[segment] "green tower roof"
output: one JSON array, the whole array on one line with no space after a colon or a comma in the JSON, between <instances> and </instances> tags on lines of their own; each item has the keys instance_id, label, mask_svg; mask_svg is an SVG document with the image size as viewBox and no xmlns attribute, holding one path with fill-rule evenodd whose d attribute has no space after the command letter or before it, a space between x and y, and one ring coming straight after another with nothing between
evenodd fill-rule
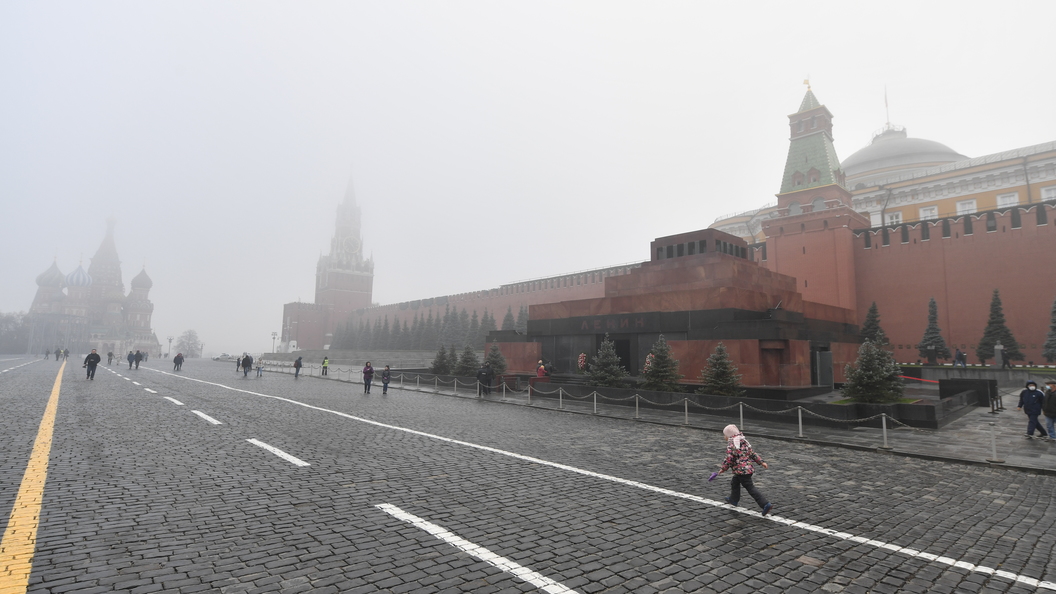
<instances>
[{"instance_id":1,"label":"green tower roof","mask_svg":"<svg viewBox=\"0 0 1056 594\"><path fill-rule=\"evenodd\" d=\"M805 134L801 132L793 132L779 195L809 188L842 183L840 172L840 163L833 145L830 125L826 124L813 131L808 129ZM801 113L818 109L824 110L820 116L824 118L828 111L818 101L812 91L808 89L799 109L791 118ZM812 170L817 173L815 178L811 176Z\"/></svg>"}]
</instances>

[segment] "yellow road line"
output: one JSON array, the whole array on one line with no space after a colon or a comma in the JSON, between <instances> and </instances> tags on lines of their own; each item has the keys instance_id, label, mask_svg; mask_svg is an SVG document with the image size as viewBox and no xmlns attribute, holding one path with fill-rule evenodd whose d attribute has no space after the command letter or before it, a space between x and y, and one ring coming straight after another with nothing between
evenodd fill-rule
<instances>
[{"instance_id":1,"label":"yellow road line","mask_svg":"<svg viewBox=\"0 0 1056 594\"><path fill-rule=\"evenodd\" d=\"M63 371L67 363L63 362L59 370L39 428L32 452L15 501L6 530L0 543L0 594L21 594L26 592L31 571L44 489L48 466L55 418Z\"/></svg>"}]
</instances>

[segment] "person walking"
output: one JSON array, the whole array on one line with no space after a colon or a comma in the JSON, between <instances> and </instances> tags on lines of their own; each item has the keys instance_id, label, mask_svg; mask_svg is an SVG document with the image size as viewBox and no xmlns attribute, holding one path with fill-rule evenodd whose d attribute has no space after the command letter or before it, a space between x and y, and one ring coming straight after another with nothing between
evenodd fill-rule
<instances>
[{"instance_id":1,"label":"person walking","mask_svg":"<svg viewBox=\"0 0 1056 594\"><path fill-rule=\"evenodd\" d=\"M769 514L773 506L759 490L754 486L753 481L754 468L752 462L760 464L764 469L768 469L768 465L753 449L751 445L735 425L731 424L724 428L723 433L727 440L726 458L720 466L719 475L729 469L734 473L731 482L731 494L724 500L731 505L737 506L740 498L740 493L742 485L761 508L763 517Z\"/></svg>"},{"instance_id":2,"label":"person walking","mask_svg":"<svg viewBox=\"0 0 1056 594\"><path fill-rule=\"evenodd\" d=\"M56 347L54 351L55 360L58 361L62 361L61 357L62 351L60 347Z\"/></svg>"},{"instance_id":3,"label":"person walking","mask_svg":"<svg viewBox=\"0 0 1056 594\"><path fill-rule=\"evenodd\" d=\"M1038 418L1042 411L1042 407L1044 400L1044 394L1038 390L1035 381L1028 381L1025 388L1021 393L1017 410L1022 410L1028 417L1028 424L1026 434L1026 438L1034 438L1033 434L1035 429L1039 431L1043 439L1050 436L1042 426Z\"/></svg>"},{"instance_id":4,"label":"person walking","mask_svg":"<svg viewBox=\"0 0 1056 594\"><path fill-rule=\"evenodd\" d=\"M242 357L236 357L236 373L241 369Z\"/></svg>"},{"instance_id":5,"label":"person walking","mask_svg":"<svg viewBox=\"0 0 1056 594\"><path fill-rule=\"evenodd\" d=\"M86 356L83 365L86 368L87 372L86 380L94 380L94 378L97 366L101 361L101 356L98 354L96 349L92 349L90 354Z\"/></svg>"},{"instance_id":6,"label":"person walking","mask_svg":"<svg viewBox=\"0 0 1056 594\"><path fill-rule=\"evenodd\" d=\"M174 371L180 371L182 367L184 361L184 357L182 353L178 353L173 359L174 367Z\"/></svg>"},{"instance_id":7,"label":"person walking","mask_svg":"<svg viewBox=\"0 0 1056 594\"><path fill-rule=\"evenodd\" d=\"M45 351L45 355L44 360L48 360L50 357L51 352L49 348Z\"/></svg>"},{"instance_id":8,"label":"person walking","mask_svg":"<svg viewBox=\"0 0 1056 594\"><path fill-rule=\"evenodd\" d=\"M68 348L63 350L63 359L64 361L68 359L69 355L69 350Z\"/></svg>"},{"instance_id":9,"label":"person walking","mask_svg":"<svg viewBox=\"0 0 1056 594\"><path fill-rule=\"evenodd\" d=\"M114 354L112 351L108 351L107 355L108 359L108 366L112 365L112 362L114 358Z\"/></svg>"},{"instance_id":10,"label":"person walking","mask_svg":"<svg viewBox=\"0 0 1056 594\"><path fill-rule=\"evenodd\" d=\"M249 370L252 368L254 359L248 353L243 356L242 361L243 376L247 379Z\"/></svg>"},{"instance_id":11,"label":"person walking","mask_svg":"<svg viewBox=\"0 0 1056 594\"><path fill-rule=\"evenodd\" d=\"M1045 417L1046 427L1050 441L1056 441L1056 379L1048 379L1046 383L1044 401L1042 411Z\"/></svg>"},{"instance_id":12,"label":"person walking","mask_svg":"<svg viewBox=\"0 0 1056 594\"><path fill-rule=\"evenodd\" d=\"M364 383L364 394L370 394L370 389L374 373L374 370L372 366L370 361L367 361L362 371Z\"/></svg>"},{"instance_id":13,"label":"person walking","mask_svg":"<svg viewBox=\"0 0 1056 594\"><path fill-rule=\"evenodd\" d=\"M478 395L490 395L490 390L492 381L494 374L489 361L485 361L478 370L477 374L478 386Z\"/></svg>"},{"instance_id":14,"label":"person walking","mask_svg":"<svg viewBox=\"0 0 1056 594\"><path fill-rule=\"evenodd\" d=\"M383 390L382 394L386 395L389 384L391 380L391 373L390 366L386 365L383 370L381 374L381 378L383 386Z\"/></svg>"},{"instance_id":15,"label":"person walking","mask_svg":"<svg viewBox=\"0 0 1056 594\"><path fill-rule=\"evenodd\" d=\"M299 356L295 361L293 366L295 370L295 379L299 378L299 373L302 367L302 357Z\"/></svg>"},{"instance_id":16,"label":"person walking","mask_svg":"<svg viewBox=\"0 0 1056 594\"><path fill-rule=\"evenodd\" d=\"M134 355L135 369L138 370L139 368L140 363L143 359L143 355L141 351L137 350L136 350Z\"/></svg>"},{"instance_id":17,"label":"person walking","mask_svg":"<svg viewBox=\"0 0 1056 594\"><path fill-rule=\"evenodd\" d=\"M263 357L262 355L256 359L256 369L257 373L256 377L262 377L263 371Z\"/></svg>"},{"instance_id":18,"label":"person walking","mask_svg":"<svg viewBox=\"0 0 1056 594\"><path fill-rule=\"evenodd\" d=\"M128 362L129 366L128 369L131 370L133 366L135 359L134 353L130 350L126 358Z\"/></svg>"},{"instance_id":19,"label":"person walking","mask_svg":"<svg viewBox=\"0 0 1056 594\"><path fill-rule=\"evenodd\" d=\"M324 356L321 367L322 368L321 375L323 376L327 376L328 374L328 370L329 360L327 356Z\"/></svg>"}]
</instances>

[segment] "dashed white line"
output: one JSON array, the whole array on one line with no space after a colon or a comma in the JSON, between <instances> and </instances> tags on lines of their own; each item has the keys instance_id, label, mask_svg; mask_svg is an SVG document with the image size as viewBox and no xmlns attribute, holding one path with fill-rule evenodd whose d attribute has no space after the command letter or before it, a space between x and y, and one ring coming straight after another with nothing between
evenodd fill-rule
<instances>
[{"instance_id":1,"label":"dashed white line","mask_svg":"<svg viewBox=\"0 0 1056 594\"><path fill-rule=\"evenodd\" d=\"M214 418L200 411L196 410L192 410L191 412L197 415L207 421L215 425L221 425L222 423Z\"/></svg>"},{"instance_id":2,"label":"dashed white line","mask_svg":"<svg viewBox=\"0 0 1056 594\"><path fill-rule=\"evenodd\" d=\"M272 453L290 462L295 465L303 467L310 466L310 464L283 451L270 445L255 439L247 439L247 441Z\"/></svg>"},{"instance_id":3,"label":"dashed white line","mask_svg":"<svg viewBox=\"0 0 1056 594\"><path fill-rule=\"evenodd\" d=\"M133 384L138 386L142 385L141 384L135 381L132 381Z\"/></svg>"},{"instance_id":4,"label":"dashed white line","mask_svg":"<svg viewBox=\"0 0 1056 594\"><path fill-rule=\"evenodd\" d=\"M153 394L157 394L157 392L153 390L148 388L144 388L144 390L148 392Z\"/></svg>"},{"instance_id":5,"label":"dashed white line","mask_svg":"<svg viewBox=\"0 0 1056 594\"><path fill-rule=\"evenodd\" d=\"M164 397L165 399L170 401L175 404L183 407L183 403L171 397Z\"/></svg>"},{"instance_id":6,"label":"dashed white line","mask_svg":"<svg viewBox=\"0 0 1056 594\"><path fill-rule=\"evenodd\" d=\"M367 424L489 452L590 477L608 481L660 494L721 508L751 516L857 543L865 544L904 555L950 566L965 568L970 566L972 571L1000 577L1037 588L1056 590L1056 582L1045 581L985 566L979 566L897 545L837 531L827 528L774 515L761 516L760 512L740 507L733 507L726 503L610 475L603 474L571 466L469 442L462 441L411 429L387 424L337 411L316 406L287 398L259 393L157 370L152 371L233 391L272 399L339 416ZM271 446L252 440L247 440L270 450Z\"/></svg>"},{"instance_id":7,"label":"dashed white line","mask_svg":"<svg viewBox=\"0 0 1056 594\"><path fill-rule=\"evenodd\" d=\"M127 381L131 381L131 379L127 377L122 378L125 379Z\"/></svg>"},{"instance_id":8,"label":"dashed white line","mask_svg":"<svg viewBox=\"0 0 1056 594\"><path fill-rule=\"evenodd\" d=\"M456 547L469 554L542 590L551 594L570 594L576 591L502 556L496 554L487 549L462 538L444 528L404 511L398 507L390 504L377 504L376 507L398 519L411 524Z\"/></svg>"}]
</instances>

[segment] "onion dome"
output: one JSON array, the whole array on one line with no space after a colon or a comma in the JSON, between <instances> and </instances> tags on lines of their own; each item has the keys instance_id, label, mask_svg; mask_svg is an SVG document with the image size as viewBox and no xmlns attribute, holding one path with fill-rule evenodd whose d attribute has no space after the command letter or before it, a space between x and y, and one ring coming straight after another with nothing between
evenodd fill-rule
<instances>
[{"instance_id":1,"label":"onion dome","mask_svg":"<svg viewBox=\"0 0 1056 594\"><path fill-rule=\"evenodd\" d=\"M138 274L131 280L130 285L132 289L150 289L152 286L152 281L147 274L144 267L139 274Z\"/></svg>"},{"instance_id":2,"label":"onion dome","mask_svg":"<svg viewBox=\"0 0 1056 594\"><path fill-rule=\"evenodd\" d=\"M57 263L53 262L52 266L35 279L39 287L61 287L65 278L57 266Z\"/></svg>"},{"instance_id":3,"label":"onion dome","mask_svg":"<svg viewBox=\"0 0 1056 594\"><path fill-rule=\"evenodd\" d=\"M92 277L79 265L75 270L66 276L65 280L67 287L89 287L92 283Z\"/></svg>"}]
</instances>

